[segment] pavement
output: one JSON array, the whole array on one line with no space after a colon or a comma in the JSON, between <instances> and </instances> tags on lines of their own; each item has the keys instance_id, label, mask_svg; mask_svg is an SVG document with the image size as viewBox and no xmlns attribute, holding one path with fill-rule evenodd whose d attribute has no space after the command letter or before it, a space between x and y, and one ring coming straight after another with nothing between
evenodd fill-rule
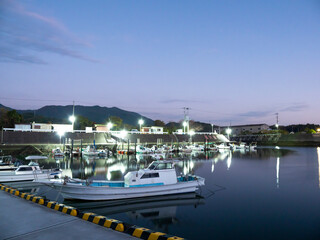
<instances>
[{"instance_id":1,"label":"pavement","mask_svg":"<svg viewBox=\"0 0 320 240\"><path fill-rule=\"evenodd\" d=\"M127 234L103 227L70 215L57 211L10 194L0 190L0 240L14 239L33 240L42 239L51 240L64 239L100 239L115 240L138 239Z\"/></svg>"}]
</instances>

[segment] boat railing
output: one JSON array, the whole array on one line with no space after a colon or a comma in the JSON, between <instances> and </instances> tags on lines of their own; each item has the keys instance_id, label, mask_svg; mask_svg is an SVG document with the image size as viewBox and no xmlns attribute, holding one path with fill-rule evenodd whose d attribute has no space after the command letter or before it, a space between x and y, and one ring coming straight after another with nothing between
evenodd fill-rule
<instances>
[{"instance_id":1,"label":"boat railing","mask_svg":"<svg viewBox=\"0 0 320 240\"><path fill-rule=\"evenodd\" d=\"M33 172L34 180L38 180L37 172L36 171L38 170L34 169L33 168Z\"/></svg>"}]
</instances>

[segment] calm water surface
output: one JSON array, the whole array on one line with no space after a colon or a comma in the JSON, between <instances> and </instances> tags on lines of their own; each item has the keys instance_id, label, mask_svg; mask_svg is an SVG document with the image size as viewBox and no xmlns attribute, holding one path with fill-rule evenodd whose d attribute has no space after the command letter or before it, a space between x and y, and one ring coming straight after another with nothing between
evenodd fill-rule
<instances>
[{"instance_id":1,"label":"calm water surface","mask_svg":"<svg viewBox=\"0 0 320 240\"><path fill-rule=\"evenodd\" d=\"M169 158L182 160L177 169L178 173L192 173L204 177L206 185L199 192L202 199L193 194L165 197L158 199L146 199L142 201L120 202L65 202L80 209L97 213L129 223L189 239L320 239L320 148L263 148L249 152L241 151L213 153L206 154L202 153L187 155L165 156ZM63 169L63 174L78 178L122 180L126 172L146 166L156 158L149 156L119 156L103 159L56 159L50 158L41 165L48 166L58 166ZM63 202L63 198L54 190L43 187L28 189L53 200ZM154 156L158 159L162 156Z\"/></svg>"}]
</instances>

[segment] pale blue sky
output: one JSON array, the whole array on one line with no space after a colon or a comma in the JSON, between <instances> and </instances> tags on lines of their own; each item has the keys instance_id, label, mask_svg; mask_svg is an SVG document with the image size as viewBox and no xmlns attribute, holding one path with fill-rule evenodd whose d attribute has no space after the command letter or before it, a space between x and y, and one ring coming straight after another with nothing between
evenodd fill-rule
<instances>
[{"instance_id":1,"label":"pale blue sky","mask_svg":"<svg viewBox=\"0 0 320 240\"><path fill-rule=\"evenodd\" d=\"M69 105L74 99L76 104L87 105L113 106L140 113L153 119L161 119L167 121L177 121L183 118L183 107L189 107L191 119L218 124L238 124L261 123L275 124L275 113L279 112L280 124L307 123L320 123L319 91L320 85L320 1L257 1L81 1L11 1L5 0L0 2L0 82L3 89L0 96L0 104L19 109L34 109L48 104Z\"/></svg>"}]
</instances>

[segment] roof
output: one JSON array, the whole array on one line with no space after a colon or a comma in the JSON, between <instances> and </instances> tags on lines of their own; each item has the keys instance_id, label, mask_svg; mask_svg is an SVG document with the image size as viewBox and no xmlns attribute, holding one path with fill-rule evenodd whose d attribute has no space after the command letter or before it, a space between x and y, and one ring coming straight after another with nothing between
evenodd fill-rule
<instances>
[{"instance_id":1,"label":"roof","mask_svg":"<svg viewBox=\"0 0 320 240\"><path fill-rule=\"evenodd\" d=\"M261 124L253 124L239 125L225 126L221 126L221 128L226 128L231 127L229 128L240 127L245 127L256 126L260 126L264 125L268 126L268 124L263 123Z\"/></svg>"}]
</instances>

